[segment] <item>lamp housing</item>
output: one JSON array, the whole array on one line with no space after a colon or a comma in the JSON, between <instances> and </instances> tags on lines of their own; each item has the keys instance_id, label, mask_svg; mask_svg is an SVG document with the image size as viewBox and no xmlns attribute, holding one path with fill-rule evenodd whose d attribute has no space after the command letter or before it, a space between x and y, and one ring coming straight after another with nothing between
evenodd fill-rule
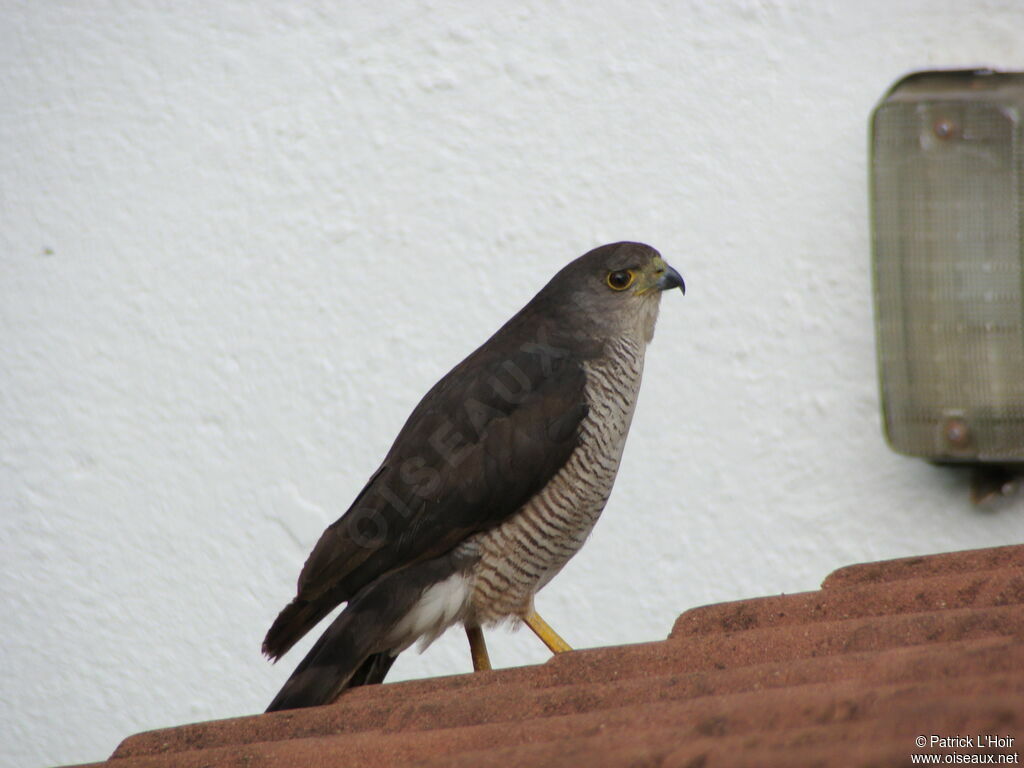
<instances>
[{"instance_id":1,"label":"lamp housing","mask_svg":"<svg viewBox=\"0 0 1024 768\"><path fill-rule=\"evenodd\" d=\"M923 71L898 80L872 113L870 136L870 184L876 337L883 418L887 439L895 451L936 461L1013 463L1024 461L1024 175L1024 73L1001 73L988 70Z\"/></svg>"}]
</instances>

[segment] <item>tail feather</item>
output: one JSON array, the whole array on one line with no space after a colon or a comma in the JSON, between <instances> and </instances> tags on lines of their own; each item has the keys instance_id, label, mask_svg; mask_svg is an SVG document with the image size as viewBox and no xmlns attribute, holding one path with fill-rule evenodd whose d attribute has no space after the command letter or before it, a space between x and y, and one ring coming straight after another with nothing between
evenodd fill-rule
<instances>
[{"instance_id":1,"label":"tail feather","mask_svg":"<svg viewBox=\"0 0 1024 768\"><path fill-rule=\"evenodd\" d=\"M449 555L415 564L382 576L355 595L317 641L267 708L267 712L328 704L349 687L382 682L398 653L414 641L422 629L406 628L398 629L428 589L468 566L466 556ZM297 614L319 610L315 604L298 605L294 603L282 612L278 622L291 620L286 615L291 608Z\"/></svg>"},{"instance_id":2,"label":"tail feather","mask_svg":"<svg viewBox=\"0 0 1024 768\"><path fill-rule=\"evenodd\" d=\"M315 644L284 685L267 708L267 712L321 705L332 702L346 688L356 685L382 681L394 658L387 650L374 651L373 646L386 632L386 627L378 626L377 617L350 604L334 621ZM384 664L380 658L389 656L392 660Z\"/></svg>"},{"instance_id":3,"label":"tail feather","mask_svg":"<svg viewBox=\"0 0 1024 768\"><path fill-rule=\"evenodd\" d=\"M348 688L364 685L381 684L397 658L397 654L394 655L390 652L383 652L370 655L349 680Z\"/></svg>"},{"instance_id":4,"label":"tail feather","mask_svg":"<svg viewBox=\"0 0 1024 768\"><path fill-rule=\"evenodd\" d=\"M273 661L277 661L295 645L305 634L325 617L338 605L338 601L329 598L309 602L296 598L283 609L273 623L263 642L262 652Z\"/></svg>"}]
</instances>

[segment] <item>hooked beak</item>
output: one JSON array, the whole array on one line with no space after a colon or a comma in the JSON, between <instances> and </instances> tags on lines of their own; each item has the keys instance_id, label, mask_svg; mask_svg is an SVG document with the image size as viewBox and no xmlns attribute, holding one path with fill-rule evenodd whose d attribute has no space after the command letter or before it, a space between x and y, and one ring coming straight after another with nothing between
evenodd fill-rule
<instances>
[{"instance_id":1,"label":"hooked beak","mask_svg":"<svg viewBox=\"0 0 1024 768\"><path fill-rule=\"evenodd\" d=\"M673 289L678 287L685 296L685 283L681 275L672 267L665 263L663 272L657 281L655 287L662 291Z\"/></svg>"}]
</instances>

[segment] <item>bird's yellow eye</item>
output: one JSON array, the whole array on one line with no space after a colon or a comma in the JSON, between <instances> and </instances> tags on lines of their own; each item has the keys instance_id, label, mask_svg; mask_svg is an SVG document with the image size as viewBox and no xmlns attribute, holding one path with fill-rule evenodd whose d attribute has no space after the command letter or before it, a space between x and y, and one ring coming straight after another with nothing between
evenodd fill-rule
<instances>
[{"instance_id":1,"label":"bird's yellow eye","mask_svg":"<svg viewBox=\"0 0 1024 768\"><path fill-rule=\"evenodd\" d=\"M619 291L625 290L631 286L635 280L636 274L634 270L617 270L609 273L606 278L607 285L614 290Z\"/></svg>"}]
</instances>

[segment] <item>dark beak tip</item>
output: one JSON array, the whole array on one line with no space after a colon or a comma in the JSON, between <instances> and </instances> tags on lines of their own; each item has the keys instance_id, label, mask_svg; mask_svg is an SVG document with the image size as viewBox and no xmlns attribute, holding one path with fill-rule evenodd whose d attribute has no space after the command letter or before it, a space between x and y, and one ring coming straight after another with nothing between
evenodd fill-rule
<instances>
[{"instance_id":1,"label":"dark beak tip","mask_svg":"<svg viewBox=\"0 0 1024 768\"><path fill-rule=\"evenodd\" d=\"M675 268L666 265L667 269L660 282L660 286L662 290L669 290L678 287L684 296L686 291L685 281Z\"/></svg>"}]
</instances>

